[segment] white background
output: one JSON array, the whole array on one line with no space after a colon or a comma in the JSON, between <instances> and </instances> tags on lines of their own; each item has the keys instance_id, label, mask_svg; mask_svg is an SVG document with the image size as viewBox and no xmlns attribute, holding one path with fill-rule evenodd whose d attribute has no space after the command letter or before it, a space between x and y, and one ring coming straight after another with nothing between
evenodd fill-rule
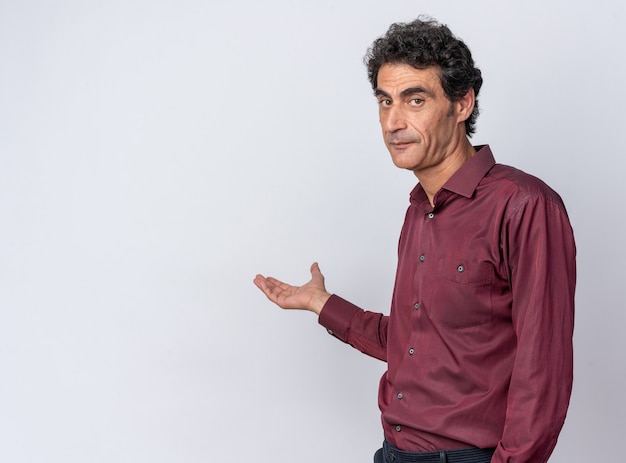
<instances>
[{"instance_id":1,"label":"white background","mask_svg":"<svg viewBox=\"0 0 626 463\"><path fill-rule=\"evenodd\" d=\"M255 273L270 274L298 284L307 281L309 264L318 259L330 289L366 308L388 312L398 235L415 177L394 168L380 138L376 107L361 59L367 47L394 21L408 21L425 12L446 23L468 43L485 78L475 144L490 143L499 163L512 164L544 179L565 198L578 243L578 269L575 387L569 414L552 462L613 461L625 433L624 290L626 224L623 147L626 69L623 44L626 4L619 1L391 1L351 0L214 2L209 0L19 1L0 0L0 462L369 462L382 440L377 403L377 381L385 366L330 338L309 313L280 311L251 284Z\"/></svg>"}]
</instances>

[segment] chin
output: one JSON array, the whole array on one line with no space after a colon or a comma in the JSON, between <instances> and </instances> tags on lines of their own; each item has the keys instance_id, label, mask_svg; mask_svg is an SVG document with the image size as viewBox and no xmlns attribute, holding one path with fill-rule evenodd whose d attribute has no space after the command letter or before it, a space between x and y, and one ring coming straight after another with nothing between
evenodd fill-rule
<instances>
[{"instance_id":1,"label":"chin","mask_svg":"<svg viewBox=\"0 0 626 463\"><path fill-rule=\"evenodd\" d=\"M392 161L396 167L412 171L416 170L418 166L413 158L409 159L400 155L392 155Z\"/></svg>"},{"instance_id":2,"label":"chin","mask_svg":"<svg viewBox=\"0 0 626 463\"><path fill-rule=\"evenodd\" d=\"M394 162L395 167L405 170L413 172L415 172L417 168L414 164L400 163Z\"/></svg>"}]
</instances>

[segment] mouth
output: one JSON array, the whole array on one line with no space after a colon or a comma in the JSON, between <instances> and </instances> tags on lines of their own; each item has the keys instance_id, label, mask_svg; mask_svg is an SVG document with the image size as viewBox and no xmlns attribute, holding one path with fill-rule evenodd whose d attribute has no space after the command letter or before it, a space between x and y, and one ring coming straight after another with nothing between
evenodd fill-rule
<instances>
[{"instance_id":1,"label":"mouth","mask_svg":"<svg viewBox=\"0 0 626 463\"><path fill-rule=\"evenodd\" d=\"M394 142L389 142L389 146L397 150L402 150L410 146L410 145L414 143L410 141L392 141Z\"/></svg>"}]
</instances>

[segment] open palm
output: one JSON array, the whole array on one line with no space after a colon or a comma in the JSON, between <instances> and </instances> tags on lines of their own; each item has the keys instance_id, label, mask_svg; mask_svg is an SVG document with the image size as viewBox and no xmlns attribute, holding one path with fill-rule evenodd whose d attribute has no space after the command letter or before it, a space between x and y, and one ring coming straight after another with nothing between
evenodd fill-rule
<instances>
[{"instance_id":1,"label":"open palm","mask_svg":"<svg viewBox=\"0 0 626 463\"><path fill-rule=\"evenodd\" d=\"M311 280L302 286L296 286L290 285L272 277L265 277L261 275L257 275L254 280L255 285L262 290L268 299L284 309L296 309L309 310L319 314L325 302L330 296L325 289L324 278L317 263L311 265Z\"/></svg>"}]
</instances>

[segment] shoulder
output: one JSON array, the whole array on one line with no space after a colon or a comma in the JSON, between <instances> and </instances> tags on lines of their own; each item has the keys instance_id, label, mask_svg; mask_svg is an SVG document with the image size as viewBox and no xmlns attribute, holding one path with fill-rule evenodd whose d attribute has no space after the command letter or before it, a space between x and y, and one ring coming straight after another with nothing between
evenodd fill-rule
<instances>
[{"instance_id":1,"label":"shoulder","mask_svg":"<svg viewBox=\"0 0 626 463\"><path fill-rule=\"evenodd\" d=\"M509 206L515 209L530 204L543 203L547 205L552 204L565 212L564 202L558 193L540 179L517 168L501 164L495 164L486 175L481 183L486 189L491 190L504 200L510 203Z\"/></svg>"}]
</instances>

